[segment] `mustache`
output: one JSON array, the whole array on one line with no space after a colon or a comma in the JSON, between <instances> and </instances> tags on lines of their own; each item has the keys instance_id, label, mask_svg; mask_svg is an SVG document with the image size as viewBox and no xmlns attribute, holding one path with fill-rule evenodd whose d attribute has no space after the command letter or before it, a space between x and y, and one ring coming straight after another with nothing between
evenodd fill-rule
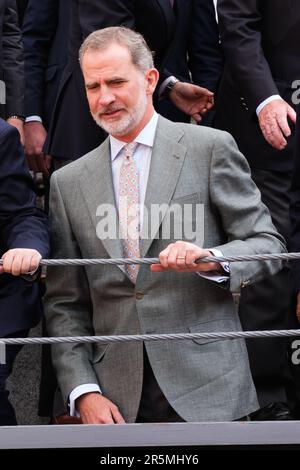
<instances>
[{"instance_id":1,"label":"mustache","mask_svg":"<svg viewBox=\"0 0 300 470\"><path fill-rule=\"evenodd\" d=\"M123 109L118 106L114 105L110 105L105 108L101 109L101 110L98 114L100 117L103 114L116 112L117 111L122 110L120 109Z\"/></svg>"}]
</instances>

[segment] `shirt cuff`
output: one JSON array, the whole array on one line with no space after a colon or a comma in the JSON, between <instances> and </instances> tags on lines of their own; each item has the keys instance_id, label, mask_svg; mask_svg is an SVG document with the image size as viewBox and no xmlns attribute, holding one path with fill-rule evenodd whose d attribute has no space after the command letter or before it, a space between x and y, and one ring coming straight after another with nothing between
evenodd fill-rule
<instances>
[{"instance_id":1,"label":"shirt cuff","mask_svg":"<svg viewBox=\"0 0 300 470\"><path fill-rule=\"evenodd\" d=\"M230 267L228 262L227 261L225 262L221 262L220 264L224 270L224 274L220 274L219 272L212 271L209 273L205 272L201 272L201 271L197 272L198 275L204 278L218 283L222 283L227 282L230 276ZM209 250L214 256L218 257L222 257L223 253L219 250L215 249L209 249Z\"/></svg>"},{"instance_id":2,"label":"shirt cuff","mask_svg":"<svg viewBox=\"0 0 300 470\"><path fill-rule=\"evenodd\" d=\"M41 117L36 115L34 115L26 117L25 122L25 123L30 122L38 122L42 123L42 119Z\"/></svg>"},{"instance_id":3,"label":"shirt cuff","mask_svg":"<svg viewBox=\"0 0 300 470\"><path fill-rule=\"evenodd\" d=\"M259 115L259 114L264 107L271 102L275 100L282 99L280 95L273 95L265 99L256 109L256 113L258 117Z\"/></svg>"},{"instance_id":4,"label":"shirt cuff","mask_svg":"<svg viewBox=\"0 0 300 470\"><path fill-rule=\"evenodd\" d=\"M159 88L158 94L160 99L162 97L165 91L166 87L171 80L176 80L176 77L174 76L169 76L162 82Z\"/></svg>"},{"instance_id":5,"label":"shirt cuff","mask_svg":"<svg viewBox=\"0 0 300 470\"><path fill-rule=\"evenodd\" d=\"M74 389L71 393L69 397L69 401L70 415L73 416L80 417L80 415L76 409L75 407L75 403L76 399L83 395L87 393L96 392L100 393L101 395L101 391L99 385L95 384L82 384Z\"/></svg>"}]
</instances>

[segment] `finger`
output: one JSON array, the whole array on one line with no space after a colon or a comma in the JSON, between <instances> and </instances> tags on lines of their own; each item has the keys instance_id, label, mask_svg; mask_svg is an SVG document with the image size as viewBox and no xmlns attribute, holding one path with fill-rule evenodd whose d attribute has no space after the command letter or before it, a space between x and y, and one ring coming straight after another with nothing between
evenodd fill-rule
<instances>
[{"instance_id":1,"label":"finger","mask_svg":"<svg viewBox=\"0 0 300 470\"><path fill-rule=\"evenodd\" d=\"M38 172L38 168L35 157L33 154L26 154L27 163L30 170L36 173Z\"/></svg>"},{"instance_id":2,"label":"finger","mask_svg":"<svg viewBox=\"0 0 300 470\"><path fill-rule=\"evenodd\" d=\"M3 268L4 272L6 272L11 273L11 269L14 257L14 255L8 252L3 256Z\"/></svg>"},{"instance_id":3,"label":"finger","mask_svg":"<svg viewBox=\"0 0 300 470\"><path fill-rule=\"evenodd\" d=\"M281 130L286 137L289 137L291 134L291 130L288 123L286 115L279 115L277 118L278 125Z\"/></svg>"},{"instance_id":4,"label":"finger","mask_svg":"<svg viewBox=\"0 0 300 470\"><path fill-rule=\"evenodd\" d=\"M119 411L117 407L116 408L112 408L111 411L113 418L115 423L120 424L125 424L125 421L123 417Z\"/></svg>"},{"instance_id":5,"label":"finger","mask_svg":"<svg viewBox=\"0 0 300 470\"><path fill-rule=\"evenodd\" d=\"M213 263L201 263L197 264L198 270L201 271L205 272L214 271L218 270L219 266L219 264L215 263L211 262Z\"/></svg>"},{"instance_id":6,"label":"finger","mask_svg":"<svg viewBox=\"0 0 300 470\"><path fill-rule=\"evenodd\" d=\"M27 255L22 257L20 264L20 273L25 274L26 274L32 270L30 267L31 267L31 255Z\"/></svg>"},{"instance_id":7,"label":"finger","mask_svg":"<svg viewBox=\"0 0 300 470\"><path fill-rule=\"evenodd\" d=\"M294 109L290 106L288 106L288 116L293 123L296 123L297 118L297 114Z\"/></svg>"},{"instance_id":8,"label":"finger","mask_svg":"<svg viewBox=\"0 0 300 470\"><path fill-rule=\"evenodd\" d=\"M195 262L197 256L195 252L192 250L187 250L186 255L186 266L189 268L193 268L197 267L197 264Z\"/></svg>"},{"instance_id":9,"label":"finger","mask_svg":"<svg viewBox=\"0 0 300 470\"><path fill-rule=\"evenodd\" d=\"M159 255L160 264L164 267L167 268L168 266L168 256L170 251L174 245L175 244L170 244L166 249L162 251Z\"/></svg>"},{"instance_id":10,"label":"finger","mask_svg":"<svg viewBox=\"0 0 300 470\"><path fill-rule=\"evenodd\" d=\"M173 269L177 269L178 267L177 262L178 252L179 250L176 244L174 244L170 250L168 254L167 265L167 267Z\"/></svg>"},{"instance_id":11,"label":"finger","mask_svg":"<svg viewBox=\"0 0 300 470\"><path fill-rule=\"evenodd\" d=\"M31 272L36 270L39 266L41 259L41 255L37 253L33 255L30 260L30 264L29 268L27 272Z\"/></svg>"},{"instance_id":12,"label":"finger","mask_svg":"<svg viewBox=\"0 0 300 470\"><path fill-rule=\"evenodd\" d=\"M200 123L202 120L202 116L198 113L196 113L192 115L192 118L196 121L194 122Z\"/></svg>"},{"instance_id":13,"label":"finger","mask_svg":"<svg viewBox=\"0 0 300 470\"><path fill-rule=\"evenodd\" d=\"M38 171L43 173L44 176L49 176L49 174L48 170L46 166L45 155L42 153L38 155L37 161Z\"/></svg>"},{"instance_id":14,"label":"finger","mask_svg":"<svg viewBox=\"0 0 300 470\"><path fill-rule=\"evenodd\" d=\"M50 172L52 164L52 156L50 155L46 155L45 158L45 162L47 170Z\"/></svg>"},{"instance_id":15,"label":"finger","mask_svg":"<svg viewBox=\"0 0 300 470\"><path fill-rule=\"evenodd\" d=\"M178 248L176 262L177 267L181 269L185 269L186 267L186 249L184 248L180 248L179 250Z\"/></svg>"},{"instance_id":16,"label":"finger","mask_svg":"<svg viewBox=\"0 0 300 470\"><path fill-rule=\"evenodd\" d=\"M11 266L11 274L14 276L19 276L21 273L21 269L23 258L23 256L17 255L16 255L13 260Z\"/></svg>"}]
</instances>

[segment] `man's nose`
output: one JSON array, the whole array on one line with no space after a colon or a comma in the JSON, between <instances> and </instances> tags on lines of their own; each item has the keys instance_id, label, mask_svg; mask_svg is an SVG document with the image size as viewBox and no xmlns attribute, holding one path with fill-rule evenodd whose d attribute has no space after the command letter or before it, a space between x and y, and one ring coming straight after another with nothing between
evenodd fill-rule
<instances>
[{"instance_id":1,"label":"man's nose","mask_svg":"<svg viewBox=\"0 0 300 470\"><path fill-rule=\"evenodd\" d=\"M105 106L106 106L114 102L115 101L115 97L113 93L108 89L102 89L98 100L100 105Z\"/></svg>"}]
</instances>

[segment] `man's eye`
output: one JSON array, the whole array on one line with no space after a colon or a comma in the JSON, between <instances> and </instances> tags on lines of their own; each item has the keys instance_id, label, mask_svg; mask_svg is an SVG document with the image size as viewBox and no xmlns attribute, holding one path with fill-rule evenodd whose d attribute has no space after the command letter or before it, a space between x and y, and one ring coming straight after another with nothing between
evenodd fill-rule
<instances>
[{"instance_id":1,"label":"man's eye","mask_svg":"<svg viewBox=\"0 0 300 470\"><path fill-rule=\"evenodd\" d=\"M120 80L112 82L113 87L114 86L118 86L123 84L126 82L123 80Z\"/></svg>"},{"instance_id":2,"label":"man's eye","mask_svg":"<svg viewBox=\"0 0 300 470\"><path fill-rule=\"evenodd\" d=\"M87 90L94 90L98 88L98 85L96 84L94 85L88 85L86 86Z\"/></svg>"}]
</instances>

